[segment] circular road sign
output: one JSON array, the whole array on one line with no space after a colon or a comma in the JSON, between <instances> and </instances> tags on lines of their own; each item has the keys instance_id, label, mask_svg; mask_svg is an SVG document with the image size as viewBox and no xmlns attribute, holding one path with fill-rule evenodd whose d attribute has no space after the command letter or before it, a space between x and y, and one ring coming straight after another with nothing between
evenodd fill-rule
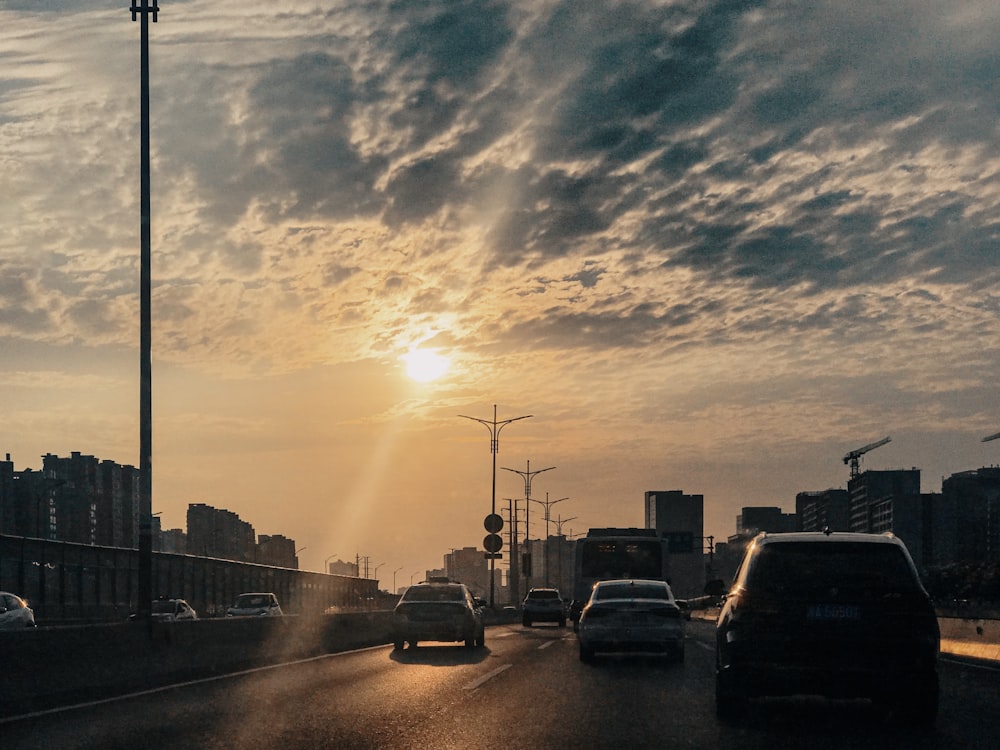
<instances>
[{"instance_id":1,"label":"circular road sign","mask_svg":"<svg viewBox=\"0 0 1000 750\"><path fill-rule=\"evenodd\" d=\"M484 518L484 528L492 534L498 533L503 527L503 519L499 514L491 513Z\"/></svg>"},{"instance_id":2,"label":"circular road sign","mask_svg":"<svg viewBox=\"0 0 1000 750\"><path fill-rule=\"evenodd\" d=\"M497 553L502 547L502 538L498 535L492 533L484 537L483 544L485 550L490 553Z\"/></svg>"}]
</instances>

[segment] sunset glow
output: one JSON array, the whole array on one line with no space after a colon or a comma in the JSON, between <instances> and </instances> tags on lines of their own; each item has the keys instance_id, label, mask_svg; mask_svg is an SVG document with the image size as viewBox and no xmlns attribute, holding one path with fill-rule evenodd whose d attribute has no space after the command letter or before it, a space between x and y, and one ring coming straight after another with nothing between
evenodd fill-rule
<instances>
[{"instance_id":1,"label":"sunset glow","mask_svg":"<svg viewBox=\"0 0 1000 750\"><path fill-rule=\"evenodd\" d=\"M402 357L405 363L407 375L413 380L424 383L436 380L448 372L450 365L449 359L432 350L414 349Z\"/></svg>"}]
</instances>

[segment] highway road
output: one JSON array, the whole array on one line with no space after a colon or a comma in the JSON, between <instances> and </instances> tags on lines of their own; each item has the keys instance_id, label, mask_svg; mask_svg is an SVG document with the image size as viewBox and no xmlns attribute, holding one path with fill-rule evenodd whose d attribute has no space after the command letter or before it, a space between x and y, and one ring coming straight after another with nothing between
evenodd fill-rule
<instances>
[{"instance_id":1,"label":"highway road","mask_svg":"<svg viewBox=\"0 0 1000 750\"><path fill-rule=\"evenodd\" d=\"M570 627L505 625L488 628L486 649L468 649L456 644L430 644L397 653L388 646L334 655L57 711L0 722L0 744L5 749L218 748L326 748L422 750L485 748L752 748L1000 748L1000 671L948 661L941 661L942 701L937 729L926 733L898 726L866 703L793 699L762 702L745 724L726 725L714 715L712 624L694 621L689 624L685 663L673 663L657 657L605 657L590 665L579 662L575 637Z\"/></svg>"}]
</instances>

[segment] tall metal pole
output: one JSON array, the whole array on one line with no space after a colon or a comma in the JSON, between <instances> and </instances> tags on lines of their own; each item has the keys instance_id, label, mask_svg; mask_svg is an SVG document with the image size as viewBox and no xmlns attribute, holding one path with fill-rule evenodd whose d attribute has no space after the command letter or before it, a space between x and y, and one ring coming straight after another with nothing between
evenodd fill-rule
<instances>
[{"instance_id":1,"label":"tall metal pole","mask_svg":"<svg viewBox=\"0 0 1000 750\"><path fill-rule=\"evenodd\" d=\"M499 434L504 427L512 422L531 417L533 415L526 415L500 421L497 420L497 407L494 403L494 413L492 421L465 415L457 415L483 424L489 430L491 437L492 471L491 515L495 515L496 511L496 457L499 447ZM490 607L494 608L495 598L495 558L490 556Z\"/></svg>"},{"instance_id":2,"label":"tall metal pole","mask_svg":"<svg viewBox=\"0 0 1000 750\"><path fill-rule=\"evenodd\" d=\"M555 467L548 467L544 469L532 471L530 469L530 459L527 462L527 470L524 471L502 467L505 470L519 474L524 479L526 504L525 507L525 543L529 556L531 551L530 542L530 527L529 522L530 518L531 486L531 482L535 475L557 468ZM531 574L531 570L528 570L525 576L526 580L530 585Z\"/></svg>"},{"instance_id":3,"label":"tall metal pole","mask_svg":"<svg viewBox=\"0 0 1000 750\"><path fill-rule=\"evenodd\" d=\"M141 153L141 205L140 209L141 237L140 264L140 393L139 522L139 555L137 612L140 619L149 622L153 595L152 588L152 479L151 474L152 432L151 341L151 223L149 83L148 23L150 14L155 23L158 19L158 7L155 0L142 0L140 5L134 0L131 7L132 21L140 20L140 69L141 131L140 147Z\"/></svg>"},{"instance_id":4,"label":"tall metal pole","mask_svg":"<svg viewBox=\"0 0 1000 750\"><path fill-rule=\"evenodd\" d=\"M567 496L556 500L550 500L548 491L546 493L546 499L543 501L531 499L531 501L544 506L544 516L546 532L545 536L545 540L543 544L545 552L544 558L545 568L545 585L549 587L549 541L550 535L549 531L550 527L550 509L552 505L563 501L569 499Z\"/></svg>"}]
</instances>

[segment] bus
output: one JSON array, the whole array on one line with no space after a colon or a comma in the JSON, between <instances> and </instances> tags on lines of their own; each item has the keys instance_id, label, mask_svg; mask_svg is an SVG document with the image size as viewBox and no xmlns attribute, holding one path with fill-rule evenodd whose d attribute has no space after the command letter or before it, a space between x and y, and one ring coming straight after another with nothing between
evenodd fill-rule
<instances>
[{"instance_id":1,"label":"bus","mask_svg":"<svg viewBox=\"0 0 1000 750\"><path fill-rule=\"evenodd\" d=\"M635 578L669 581L669 567L668 542L653 529L627 528L591 528L585 538L576 541L573 598L569 614L575 625L583 608L589 598L592 587L596 581L624 578Z\"/></svg>"}]
</instances>

